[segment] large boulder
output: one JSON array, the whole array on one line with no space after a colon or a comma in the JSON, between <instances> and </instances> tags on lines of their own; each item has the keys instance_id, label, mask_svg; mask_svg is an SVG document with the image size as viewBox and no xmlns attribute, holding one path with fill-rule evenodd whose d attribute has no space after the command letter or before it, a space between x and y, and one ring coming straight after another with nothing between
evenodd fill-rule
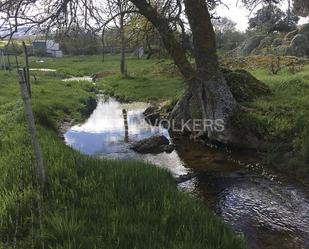
<instances>
[{"instance_id":1,"label":"large boulder","mask_svg":"<svg viewBox=\"0 0 309 249\"><path fill-rule=\"evenodd\" d=\"M298 34L302 34L305 35L309 40L309 23L307 24L302 25L299 29Z\"/></svg>"},{"instance_id":2,"label":"large boulder","mask_svg":"<svg viewBox=\"0 0 309 249\"><path fill-rule=\"evenodd\" d=\"M283 38L285 39L279 38L273 39L272 37L260 35L251 37L246 40L241 46L234 50L234 55L246 57L252 55L259 55L272 54L280 56L293 56L302 57L309 56L309 24L305 24L300 27L296 30L290 32Z\"/></svg>"},{"instance_id":3,"label":"large boulder","mask_svg":"<svg viewBox=\"0 0 309 249\"><path fill-rule=\"evenodd\" d=\"M142 140L136 142L131 145L130 148L139 153L145 154L148 153L159 153L166 152L170 153L175 149L175 145L169 143L171 142L166 137L162 135L160 136L155 136Z\"/></svg>"},{"instance_id":4,"label":"large boulder","mask_svg":"<svg viewBox=\"0 0 309 249\"><path fill-rule=\"evenodd\" d=\"M160 108L156 106L151 106L147 108L143 113L145 117L145 121L150 124L153 125L159 124L158 123L161 117L160 112Z\"/></svg>"},{"instance_id":5,"label":"large boulder","mask_svg":"<svg viewBox=\"0 0 309 249\"><path fill-rule=\"evenodd\" d=\"M290 32L285 36L284 40L286 41L290 41L298 34L298 30L294 30Z\"/></svg>"},{"instance_id":6,"label":"large boulder","mask_svg":"<svg viewBox=\"0 0 309 249\"><path fill-rule=\"evenodd\" d=\"M244 42L240 50L241 54L241 56L246 56L250 55L250 54L254 49L258 48L261 42L261 41L266 37L262 35L260 36L255 36L251 37Z\"/></svg>"},{"instance_id":7,"label":"large boulder","mask_svg":"<svg viewBox=\"0 0 309 249\"><path fill-rule=\"evenodd\" d=\"M244 102L251 101L257 97L266 94L270 93L270 91L269 87L262 82L257 79L251 74L245 70L231 70L223 68L222 70L227 83L230 88L233 95L238 102Z\"/></svg>"},{"instance_id":8,"label":"large boulder","mask_svg":"<svg viewBox=\"0 0 309 249\"><path fill-rule=\"evenodd\" d=\"M273 54L274 54L278 56L282 56L293 55L288 51L290 51L289 46L285 45L280 45L282 46L273 47L272 50Z\"/></svg>"},{"instance_id":9,"label":"large boulder","mask_svg":"<svg viewBox=\"0 0 309 249\"><path fill-rule=\"evenodd\" d=\"M272 43L272 39L273 41L272 37L268 37L270 36L266 37L262 40L261 41L258 48L263 49L271 45Z\"/></svg>"},{"instance_id":10,"label":"large boulder","mask_svg":"<svg viewBox=\"0 0 309 249\"><path fill-rule=\"evenodd\" d=\"M302 57L309 54L309 42L308 38L304 35L303 34L299 34L295 36L291 42L291 44L288 51L289 55L297 56L298 57Z\"/></svg>"},{"instance_id":11,"label":"large boulder","mask_svg":"<svg viewBox=\"0 0 309 249\"><path fill-rule=\"evenodd\" d=\"M265 54L269 53L270 46L272 45L272 39L273 41L272 37L266 36L268 37L266 37L260 41L259 45L250 53L253 54L262 54L266 53Z\"/></svg>"},{"instance_id":12,"label":"large boulder","mask_svg":"<svg viewBox=\"0 0 309 249\"><path fill-rule=\"evenodd\" d=\"M279 38L278 38L274 39L274 41L272 42L272 46L277 47L283 45L283 39Z\"/></svg>"}]
</instances>

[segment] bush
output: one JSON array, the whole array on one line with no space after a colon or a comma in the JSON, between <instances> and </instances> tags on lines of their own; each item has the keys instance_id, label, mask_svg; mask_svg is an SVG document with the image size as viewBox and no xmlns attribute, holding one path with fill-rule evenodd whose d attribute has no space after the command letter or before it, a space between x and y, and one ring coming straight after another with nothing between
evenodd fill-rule
<instances>
[{"instance_id":1,"label":"bush","mask_svg":"<svg viewBox=\"0 0 309 249\"><path fill-rule=\"evenodd\" d=\"M223 57L220 61L221 65L227 68L232 69L239 69L256 70L257 68L269 70L273 74L278 74L279 71L286 68L293 74L300 71L302 69L306 62L305 60L300 58L291 56L286 56L264 55L262 56L239 57L227 56Z\"/></svg>"}]
</instances>

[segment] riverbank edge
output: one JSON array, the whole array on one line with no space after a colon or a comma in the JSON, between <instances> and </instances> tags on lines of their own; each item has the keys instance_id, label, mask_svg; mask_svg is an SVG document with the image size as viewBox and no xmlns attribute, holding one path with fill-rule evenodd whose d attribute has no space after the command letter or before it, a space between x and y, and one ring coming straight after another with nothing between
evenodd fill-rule
<instances>
[{"instance_id":1,"label":"riverbank edge","mask_svg":"<svg viewBox=\"0 0 309 249\"><path fill-rule=\"evenodd\" d=\"M50 137L55 141L51 141L43 144L43 149L45 156L47 151L52 151L55 149L50 146L58 146L62 148L63 141L59 137L59 133L63 132L60 128L64 129L70 124L79 123L83 120L70 116L63 117L55 116L55 120L58 125L58 130L56 131L42 124L37 120L38 127L40 139L41 141L47 139L47 141ZM240 238L231 232L229 227L226 225L205 206L199 202L200 201L192 200L191 206L192 204L193 208L196 204L196 209L201 211L197 212L206 212L209 217L216 225L220 230L224 234L219 234L219 237L225 240L229 238L231 241L231 246L232 244L234 249L237 244L237 248L245 248L244 247L244 243L242 238ZM154 168L153 172L156 176L154 177L159 177L161 179L158 181L169 182L169 188L173 189L175 197L180 195L186 202L192 197L182 194L176 187L176 183L170 180L172 178L165 171ZM88 166L92 168L91 164L100 164L100 160L90 158L86 156L81 155L77 152L72 149L65 149L68 156L73 158L75 157L82 161L85 160L85 164L90 163ZM111 161L102 160L102 167L104 167L104 164L108 164L110 168L114 164L119 167L118 163ZM145 170L149 171L151 167L144 163L138 163L138 171L141 172L136 174L142 173L143 167L140 167L141 164L145 165ZM50 204L51 200L45 199L45 205L50 208L47 208L51 214L53 211ZM87 105L86 103L82 112L88 110L96 108L91 104ZM93 177L98 176L103 174L105 172L100 170L93 174ZM49 176L50 183L55 181L54 176ZM88 115L84 115L82 119L86 120L92 111ZM64 162L69 159L62 155ZM214 231L214 234L210 237L216 237L215 233L218 231ZM85 99L87 104L87 99L91 99L92 97L87 98L82 100L83 102ZM57 153L61 153L58 156L62 153L60 148ZM226 242L227 241L222 241L223 246ZM205 207L201 209L201 204ZM45 137L48 133L49 138ZM66 125L64 123L70 120ZM217 248L226 248L222 246ZM96 166L93 170L98 169ZM195 248L194 244L191 248ZM25 214L20 213L21 216ZM22 249L22 244L20 244L20 245ZM53 157L58 157L53 155ZM186 232L188 236L190 235ZM46 160L50 159L45 158ZM191 235L194 236L194 233ZM51 170L50 168L48 172ZM127 176L130 177L130 175Z\"/></svg>"},{"instance_id":2,"label":"riverbank edge","mask_svg":"<svg viewBox=\"0 0 309 249\"><path fill-rule=\"evenodd\" d=\"M288 168L285 160L280 160L278 164L271 165L266 162L268 157L272 156L271 152L268 149L268 147L275 146L277 145L273 143L268 143L265 139L263 142L265 146L263 149L259 148L254 149L252 148L242 148L245 150L249 150L255 152L258 158L261 158L261 163L265 164L269 168L276 171L281 174L286 175L286 177L301 181L302 184L309 186L309 176L299 173L292 169ZM159 113L161 117L165 118L169 117L173 109L173 106L178 102L174 99L163 101L152 101L148 103ZM232 150L237 150L242 149L238 147L234 147L231 145L225 145L219 144L214 141L206 141L199 137L196 137L188 133L184 133L185 135L191 138L195 141L206 146L209 144L223 146L227 147ZM108 87L107 88L103 86L102 89L107 91L106 92L120 102L126 102L143 101L139 99L133 99L128 96L126 97L122 96L118 96L113 90ZM283 159L287 155L287 151L283 151L275 156ZM260 134L257 135L260 136Z\"/></svg>"}]
</instances>

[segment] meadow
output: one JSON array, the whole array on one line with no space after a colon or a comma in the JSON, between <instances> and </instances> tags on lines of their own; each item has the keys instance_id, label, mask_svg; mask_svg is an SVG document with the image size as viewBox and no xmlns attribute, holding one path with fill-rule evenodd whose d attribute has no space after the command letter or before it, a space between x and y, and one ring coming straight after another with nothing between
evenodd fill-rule
<instances>
[{"instance_id":1,"label":"meadow","mask_svg":"<svg viewBox=\"0 0 309 249\"><path fill-rule=\"evenodd\" d=\"M117 75L118 61L116 57L111 57L102 62L100 56L90 57L56 59L44 58L42 63L38 58L31 58L31 68L55 68L58 72L32 72L32 103L34 111L48 179L48 183L43 196L38 190L35 174L33 153L25 122L16 71L0 71L0 248L43 248L55 249L92 248L150 248L175 248L228 249L245 248L245 243L241 235L237 235L200 201L178 190L174 180L168 172L148 164L134 161L109 161L86 156L66 146L59 136L59 128L63 120L74 119L76 123L87 118L86 110L88 100L95 97L96 92L101 89L109 89L116 95L126 95L129 100L149 100L164 101L173 98L183 92L183 84L178 76L170 76L166 73L155 72L153 69L162 63L170 63L157 60L149 61L130 59L129 64L130 79L120 80ZM61 82L64 77L90 75L102 71L113 71L115 74L99 82L95 86L89 82ZM128 87L123 92L122 86Z\"/></svg>"}]
</instances>

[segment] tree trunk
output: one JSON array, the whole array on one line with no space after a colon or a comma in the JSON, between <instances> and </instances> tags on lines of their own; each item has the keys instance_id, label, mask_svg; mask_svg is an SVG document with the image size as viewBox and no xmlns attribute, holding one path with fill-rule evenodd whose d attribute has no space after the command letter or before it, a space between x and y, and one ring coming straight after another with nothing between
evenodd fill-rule
<instances>
[{"instance_id":1,"label":"tree trunk","mask_svg":"<svg viewBox=\"0 0 309 249\"><path fill-rule=\"evenodd\" d=\"M210 121L214 123L219 120L223 121L225 127L224 131L219 132L212 127L206 127L209 138L225 143L235 142L233 127L231 125L231 119L239 110L239 106L226 83L222 73L220 72L218 60L216 52L216 42L215 33L212 24L206 1L202 0L186 0L184 1L186 13L193 35L194 55L196 63L197 76L195 80L196 87L194 87L195 91L191 90L194 93L192 98L198 98L201 103L201 108L202 118Z\"/></svg>"},{"instance_id":2,"label":"tree trunk","mask_svg":"<svg viewBox=\"0 0 309 249\"><path fill-rule=\"evenodd\" d=\"M126 53L125 55L126 49L126 45L124 29L124 14L121 14L120 17L120 27L121 45L121 52L120 65L120 69L122 77L126 77L127 75L126 64L125 59Z\"/></svg>"},{"instance_id":3,"label":"tree trunk","mask_svg":"<svg viewBox=\"0 0 309 249\"><path fill-rule=\"evenodd\" d=\"M205 0L184 0L186 12L193 35L194 54L196 65L196 69L194 69L186 57L185 53L170 27L168 20L160 15L155 8L154 8L144 0L131 0L139 9L140 13L146 17L158 30L162 38L164 45L188 84L188 88L184 95L175 107L172 113L171 118L178 124L182 124L186 121L196 119L203 120L202 125L202 129L209 139L221 142L227 144L232 144L237 143L238 139L231 124L231 119L240 109L238 104L234 98L222 74L219 69L219 65L216 53L216 48L215 35L207 5ZM224 125L224 130L218 129L208 124L215 124L219 119Z\"/></svg>"}]
</instances>

